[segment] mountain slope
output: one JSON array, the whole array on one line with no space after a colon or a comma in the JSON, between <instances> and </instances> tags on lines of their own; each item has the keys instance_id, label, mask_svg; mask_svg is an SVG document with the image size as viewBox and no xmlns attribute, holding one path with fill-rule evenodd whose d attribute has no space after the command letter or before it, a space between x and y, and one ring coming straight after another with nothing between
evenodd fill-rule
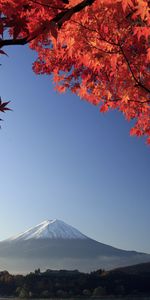
<instances>
[{"instance_id":1,"label":"mountain slope","mask_svg":"<svg viewBox=\"0 0 150 300\"><path fill-rule=\"evenodd\" d=\"M60 220L53 220L45 221L34 227L16 236L10 238L1 242L0 243L0 267L3 266L11 272L29 272L39 267L43 270L46 269L77 269L88 272L99 268L110 269L116 268L120 266L126 266L146 262L150 262L150 255L143 253L139 253L135 251L127 251L115 248L96 241L86 236L76 229Z\"/></svg>"},{"instance_id":2,"label":"mountain slope","mask_svg":"<svg viewBox=\"0 0 150 300\"><path fill-rule=\"evenodd\" d=\"M17 241L33 239L84 239L88 238L79 231L73 227L60 220L55 219L53 220L47 220L31 228L23 233L20 234L15 236L8 239L8 241Z\"/></svg>"}]
</instances>

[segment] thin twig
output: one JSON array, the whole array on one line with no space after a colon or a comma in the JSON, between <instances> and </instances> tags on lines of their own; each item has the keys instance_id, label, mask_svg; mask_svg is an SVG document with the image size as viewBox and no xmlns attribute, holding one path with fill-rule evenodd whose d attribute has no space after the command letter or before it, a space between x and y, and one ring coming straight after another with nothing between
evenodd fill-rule
<instances>
[{"instance_id":1,"label":"thin twig","mask_svg":"<svg viewBox=\"0 0 150 300\"><path fill-rule=\"evenodd\" d=\"M66 8L54 6L52 6L48 4L42 3L35 0L30 0L31 2L42 6L45 7L58 10L64 10L65 12Z\"/></svg>"},{"instance_id":2,"label":"thin twig","mask_svg":"<svg viewBox=\"0 0 150 300\"><path fill-rule=\"evenodd\" d=\"M148 88L139 81L136 77L132 69L128 59L124 51L122 46L120 44L120 49L125 60L128 66L133 78L137 85L138 86L145 90L146 92L150 93L150 89Z\"/></svg>"}]
</instances>

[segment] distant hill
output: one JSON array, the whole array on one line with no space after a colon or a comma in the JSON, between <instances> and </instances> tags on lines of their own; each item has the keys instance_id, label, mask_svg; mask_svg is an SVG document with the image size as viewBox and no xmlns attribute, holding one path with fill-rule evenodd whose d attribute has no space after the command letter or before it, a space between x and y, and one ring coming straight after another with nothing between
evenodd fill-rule
<instances>
[{"instance_id":1,"label":"distant hill","mask_svg":"<svg viewBox=\"0 0 150 300\"><path fill-rule=\"evenodd\" d=\"M54 219L56 220L47 220L37 225L22 233L0 242L0 268L5 269L12 273L27 273L38 268L42 270L47 269L66 269L70 270L77 269L84 272L88 272L102 268L107 270L122 266L126 266L146 262L150 262L150 255L134 251L129 251L123 250L101 243L90 238L80 232L80 231L60 220Z\"/></svg>"},{"instance_id":2,"label":"distant hill","mask_svg":"<svg viewBox=\"0 0 150 300\"><path fill-rule=\"evenodd\" d=\"M146 263L143 263L135 265L133 265L125 267L118 268L111 271L113 274L113 272L115 273L120 272L128 274L140 275L141 274L149 274L150 276L150 262Z\"/></svg>"}]
</instances>

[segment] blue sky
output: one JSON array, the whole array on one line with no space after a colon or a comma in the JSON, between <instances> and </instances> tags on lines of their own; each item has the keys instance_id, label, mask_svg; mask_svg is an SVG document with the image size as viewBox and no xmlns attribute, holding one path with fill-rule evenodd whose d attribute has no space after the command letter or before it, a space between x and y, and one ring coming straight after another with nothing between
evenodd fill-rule
<instances>
[{"instance_id":1,"label":"blue sky","mask_svg":"<svg viewBox=\"0 0 150 300\"><path fill-rule=\"evenodd\" d=\"M1 116L4 120L0 134L0 239L4 239L39 223L46 219L58 218L74 226L87 235L104 243L125 249L133 249L150 253L150 241L149 236L150 220L149 216L150 208L150 148L146 146L143 139L134 138L129 136L130 123L126 122L121 114L117 112L111 112L104 115L99 113L98 109L68 92L62 95L57 93L54 89L51 78L46 76L38 76L33 73L31 68L35 55L32 51L24 47L16 47L6 50L10 57L1 57L0 77L1 83L0 93L3 100L12 100L10 107L14 110Z\"/></svg>"}]
</instances>

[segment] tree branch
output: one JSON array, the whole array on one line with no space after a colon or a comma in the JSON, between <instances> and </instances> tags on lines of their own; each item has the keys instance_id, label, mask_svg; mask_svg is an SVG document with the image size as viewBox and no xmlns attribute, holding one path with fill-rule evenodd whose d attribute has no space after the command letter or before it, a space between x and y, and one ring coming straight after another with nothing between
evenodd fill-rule
<instances>
[{"instance_id":1,"label":"tree branch","mask_svg":"<svg viewBox=\"0 0 150 300\"><path fill-rule=\"evenodd\" d=\"M58 10L62 10L66 11L66 8L54 6L49 5L51 4L46 4L39 2L35 0L30 0L32 3L37 4L41 6L49 8Z\"/></svg>"},{"instance_id":2,"label":"tree branch","mask_svg":"<svg viewBox=\"0 0 150 300\"><path fill-rule=\"evenodd\" d=\"M147 100L141 101L129 99L128 102L132 102L136 103L141 104L141 105L150 103L150 100ZM110 100L108 101L115 102L121 101L121 98L115 98L117 99Z\"/></svg>"},{"instance_id":3,"label":"tree branch","mask_svg":"<svg viewBox=\"0 0 150 300\"><path fill-rule=\"evenodd\" d=\"M122 46L120 45L119 44L121 52L128 66L133 78L137 85L138 86L145 90L146 92L150 93L150 89L148 88L139 81L136 77L132 69L128 59L124 51Z\"/></svg>"},{"instance_id":4,"label":"tree branch","mask_svg":"<svg viewBox=\"0 0 150 300\"><path fill-rule=\"evenodd\" d=\"M83 1L73 7L59 13L52 19L48 22L54 22L58 27L59 30L63 24L67 19L68 22L72 16L73 15L79 12L85 8L87 6L89 6L93 4L95 0L83 0ZM30 38L30 35L25 36L27 37L16 39L12 39L0 40L0 48L5 47L3 46L19 45L23 45L27 44L36 38L41 34L44 32L45 28L43 26L43 31L38 35L36 34L34 37L34 31L32 34L32 38Z\"/></svg>"}]
</instances>

